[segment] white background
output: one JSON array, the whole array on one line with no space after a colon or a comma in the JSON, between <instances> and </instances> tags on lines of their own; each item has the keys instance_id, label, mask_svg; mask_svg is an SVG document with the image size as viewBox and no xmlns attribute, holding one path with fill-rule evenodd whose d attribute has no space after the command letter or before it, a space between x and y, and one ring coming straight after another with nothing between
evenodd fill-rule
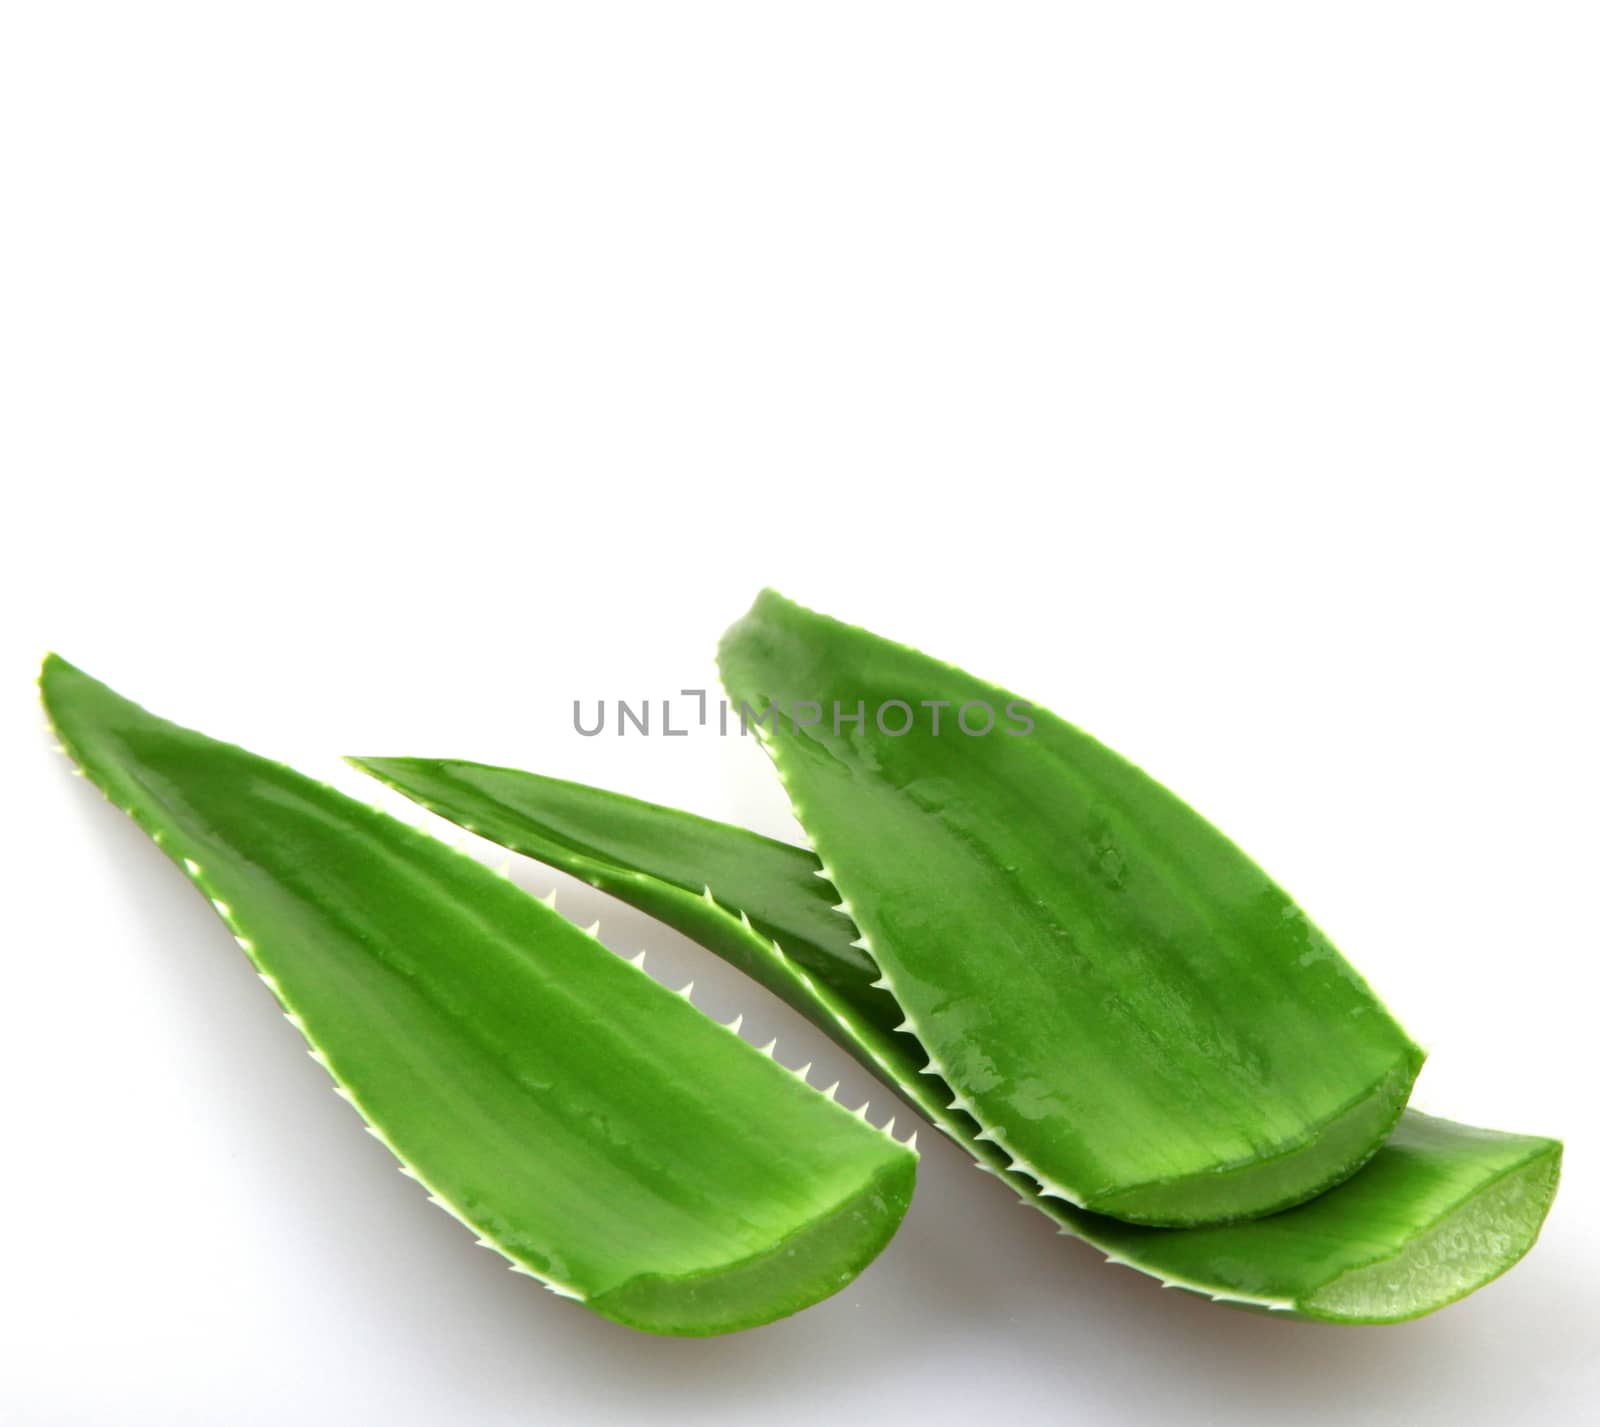
<instances>
[{"instance_id":1,"label":"white background","mask_svg":"<svg viewBox=\"0 0 1600 1427\"><path fill-rule=\"evenodd\" d=\"M9 5L0 37L4 526L0 736L6 786L0 1420L14 1424L363 1423L1577 1423L1600 1399L1595 1080L1595 519L1600 311L1600 23L1591 4L955 4L345 5ZM614 1327L508 1273L403 1178L330 1089L222 929L180 876L51 751L29 683L50 646L167 715L343 780L340 752L475 756L593 781L793 836L781 794L752 742L576 737L573 698L660 697L711 681L715 637L764 583L1013 685L1133 756L1235 836L1309 909L1432 1052L1416 1103L1478 1123L1566 1136L1567 1178L1539 1248L1506 1279L1441 1315L1401 1328L1336 1330L1234 1314L1107 1267L934 1142L904 1231L852 1289L788 1322L722 1340L662 1341ZM561 905L675 984L694 974L703 1004L863 1099L872 1085L792 1014L664 929L568 887Z\"/></svg>"}]
</instances>

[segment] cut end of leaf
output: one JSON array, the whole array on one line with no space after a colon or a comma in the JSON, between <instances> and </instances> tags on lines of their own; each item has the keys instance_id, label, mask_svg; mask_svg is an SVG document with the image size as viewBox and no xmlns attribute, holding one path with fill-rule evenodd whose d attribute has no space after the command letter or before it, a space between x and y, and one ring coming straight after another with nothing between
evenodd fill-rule
<instances>
[{"instance_id":1,"label":"cut end of leaf","mask_svg":"<svg viewBox=\"0 0 1600 1427\"><path fill-rule=\"evenodd\" d=\"M1191 1292L1232 1305L1312 1321L1358 1324L1400 1323L1444 1308L1506 1272L1532 1248L1557 1189L1562 1145L1552 1139L1477 1128L1408 1110L1372 1163L1346 1182L1296 1209L1248 1222L1179 1231L1145 1228L1066 1210L1064 1223L1116 1260Z\"/></svg>"},{"instance_id":2,"label":"cut end of leaf","mask_svg":"<svg viewBox=\"0 0 1600 1427\"><path fill-rule=\"evenodd\" d=\"M689 1279L644 1275L585 1302L588 1308L631 1328L674 1336L711 1336L739 1330L798 1312L833 1294L856 1278L889 1242L909 1205L915 1181L916 1156L910 1152L897 1156L868 1186L836 1209L761 1254L716 1271L701 1271Z\"/></svg>"},{"instance_id":3,"label":"cut end of leaf","mask_svg":"<svg viewBox=\"0 0 1600 1427\"><path fill-rule=\"evenodd\" d=\"M1401 1116L1422 1063L1420 1050L1405 1055L1372 1091L1318 1129L1308 1142L1287 1152L1232 1168L1134 1187L1087 1203L1089 1210L1129 1222L1166 1227L1184 1227L1197 1224L1236 1222L1284 1210L1309 1200L1347 1179L1371 1157Z\"/></svg>"},{"instance_id":4,"label":"cut end of leaf","mask_svg":"<svg viewBox=\"0 0 1600 1427\"><path fill-rule=\"evenodd\" d=\"M1513 1267L1532 1248L1554 1199L1560 1176L1562 1145L1548 1140L1540 1153L1458 1207L1428 1231L1413 1238L1396 1256L1341 1274L1298 1305L1302 1315L1324 1321L1363 1324L1399 1322L1425 1315L1459 1300Z\"/></svg>"}]
</instances>

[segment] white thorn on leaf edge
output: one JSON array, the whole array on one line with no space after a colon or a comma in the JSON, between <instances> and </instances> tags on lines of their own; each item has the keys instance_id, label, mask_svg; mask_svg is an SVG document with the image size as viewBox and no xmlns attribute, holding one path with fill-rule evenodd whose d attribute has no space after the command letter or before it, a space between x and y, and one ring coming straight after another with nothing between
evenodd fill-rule
<instances>
[{"instance_id":1,"label":"white thorn on leaf edge","mask_svg":"<svg viewBox=\"0 0 1600 1427\"><path fill-rule=\"evenodd\" d=\"M727 1028L735 1034L739 1033L744 1018L743 1013L739 1013L727 1024Z\"/></svg>"},{"instance_id":2,"label":"white thorn on leaf edge","mask_svg":"<svg viewBox=\"0 0 1600 1427\"><path fill-rule=\"evenodd\" d=\"M774 1056L777 1043L777 1038L773 1037L765 1046L759 1047L760 1053L770 1057Z\"/></svg>"},{"instance_id":3,"label":"white thorn on leaf edge","mask_svg":"<svg viewBox=\"0 0 1600 1427\"><path fill-rule=\"evenodd\" d=\"M548 907L553 910L556 908L558 888L552 887L549 893L539 899Z\"/></svg>"},{"instance_id":4,"label":"white thorn on leaf edge","mask_svg":"<svg viewBox=\"0 0 1600 1427\"><path fill-rule=\"evenodd\" d=\"M642 970L644 969L647 951L642 949L637 955L628 959L632 965Z\"/></svg>"},{"instance_id":5,"label":"white thorn on leaf edge","mask_svg":"<svg viewBox=\"0 0 1600 1427\"><path fill-rule=\"evenodd\" d=\"M687 1000L692 1000L692 994L695 982L692 978L677 993Z\"/></svg>"},{"instance_id":6,"label":"white thorn on leaf edge","mask_svg":"<svg viewBox=\"0 0 1600 1427\"><path fill-rule=\"evenodd\" d=\"M585 934L592 938L598 939L598 935L601 922L597 919L585 929Z\"/></svg>"},{"instance_id":7,"label":"white thorn on leaf edge","mask_svg":"<svg viewBox=\"0 0 1600 1427\"><path fill-rule=\"evenodd\" d=\"M812 1062L808 1062L803 1066L792 1071L801 1081L806 1082L809 1073L812 1068Z\"/></svg>"}]
</instances>

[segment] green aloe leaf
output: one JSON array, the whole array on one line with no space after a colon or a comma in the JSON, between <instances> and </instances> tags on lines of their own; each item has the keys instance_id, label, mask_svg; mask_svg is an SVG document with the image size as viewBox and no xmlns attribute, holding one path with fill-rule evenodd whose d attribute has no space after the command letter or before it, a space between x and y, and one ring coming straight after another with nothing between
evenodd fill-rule
<instances>
[{"instance_id":1,"label":"green aloe leaf","mask_svg":"<svg viewBox=\"0 0 1600 1427\"><path fill-rule=\"evenodd\" d=\"M1029 1203L1112 1259L1167 1283L1226 1302L1314 1320L1373 1323L1401 1321L1441 1308L1506 1271L1532 1247L1556 1191L1562 1148L1555 1140L1481 1130L1407 1111L1389 1140L1360 1172L1308 1203L1261 1220L1175 1230L1127 1224L1041 1195L969 1114L950 1107L951 1093L942 1080L922 1072L927 1059L861 953L853 924L838 912L815 855L738 828L601 790L514 770L449 760L371 758L350 760L419 803L485 838L559 868L657 917L722 956L794 1005Z\"/></svg>"},{"instance_id":2,"label":"green aloe leaf","mask_svg":"<svg viewBox=\"0 0 1600 1427\"><path fill-rule=\"evenodd\" d=\"M862 932L861 941L942 1079L1044 1194L1128 1221L1180 1226L1256 1216L1302 1202L1352 1174L1393 1129L1423 1056L1343 958L1284 893L1216 829L1133 765L1049 713L923 654L809 611L768 590L724 637L718 654L728 692L752 714L811 842Z\"/></svg>"},{"instance_id":3,"label":"green aloe leaf","mask_svg":"<svg viewBox=\"0 0 1600 1427\"><path fill-rule=\"evenodd\" d=\"M65 749L114 804L130 814L208 897L343 1095L434 1199L519 1268L610 1319L654 1332L701 1336L760 1324L804 1308L848 1284L890 1239L911 1198L916 1155L855 1117L503 878L434 840L287 768L155 717L53 655L40 678L45 705Z\"/></svg>"}]
</instances>

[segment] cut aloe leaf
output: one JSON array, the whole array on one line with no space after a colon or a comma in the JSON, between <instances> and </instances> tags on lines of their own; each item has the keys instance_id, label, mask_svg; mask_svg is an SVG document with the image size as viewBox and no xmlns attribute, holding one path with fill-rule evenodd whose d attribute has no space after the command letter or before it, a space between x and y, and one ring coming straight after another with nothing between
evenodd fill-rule
<instances>
[{"instance_id":1,"label":"cut aloe leaf","mask_svg":"<svg viewBox=\"0 0 1600 1427\"><path fill-rule=\"evenodd\" d=\"M1364 1168L1334 1189L1294 1209L1251 1222L1177 1230L1154 1229L1101 1218L1075 1230L1116 1261L1155 1275L1168 1284L1323 1321L1370 1324L1406 1321L1448 1306L1507 1271L1532 1248L1560 1181L1561 1144L1550 1139L1477 1129L1407 1109L1391 1137Z\"/></svg>"},{"instance_id":2,"label":"cut aloe leaf","mask_svg":"<svg viewBox=\"0 0 1600 1427\"><path fill-rule=\"evenodd\" d=\"M1175 1286L1229 1303L1324 1321L1391 1323L1435 1311L1503 1273L1531 1248L1556 1191L1562 1148L1555 1140L1481 1130L1407 1111L1389 1140L1360 1172L1310 1202L1268 1218L1212 1227L1169 1229L1130 1225L1042 1195L967 1113L949 1108L950 1093L941 1080L920 1072L927 1059L911 1035L896 1032L900 1012L868 979L851 921L835 908L813 854L732 826L578 784L461 761L387 758L350 760L431 810L499 844L570 873L677 928L779 993L1031 1204L1117 1262Z\"/></svg>"},{"instance_id":3,"label":"cut aloe leaf","mask_svg":"<svg viewBox=\"0 0 1600 1427\"><path fill-rule=\"evenodd\" d=\"M925 655L808 611L768 590L722 640L719 663L730 695L751 712L813 846L860 928L862 942L941 1078L1045 1195L1129 1221L1176 1226L1257 1216L1302 1202L1347 1177L1377 1149L1402 1111L1423 1056L1351 967L1279 888L1218 831L1138 769L1055 716Z\"/></svg>"},{"instance_id":4,"label":"cut aloe leaf","mask_svg":"<svg viewBox=\"0 0 1600 1427\"><path fill-rule=\"evenodd\" d=\"M653 1332L703 1336L761 1324L804 1308L847 1285L892 1237L912 1194L916 1155L830 1100L528 895L468 857L287 768L154 717L53 655L40 678L45 706L66 750L112 802L131 815L212 902L339 1090L432 1198L523 1271L610 1319Z\"/></svg>"}]
</instances>

